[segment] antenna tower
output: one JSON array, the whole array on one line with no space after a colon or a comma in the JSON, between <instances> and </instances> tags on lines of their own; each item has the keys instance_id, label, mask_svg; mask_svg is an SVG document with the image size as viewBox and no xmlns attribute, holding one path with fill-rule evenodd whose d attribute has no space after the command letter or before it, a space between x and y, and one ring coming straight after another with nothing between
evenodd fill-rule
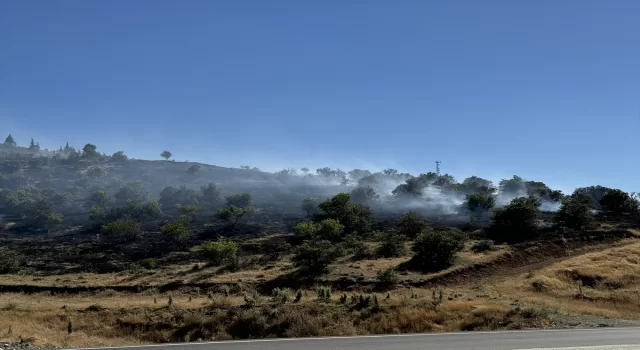
<instances>
[{"instance_id":1,"label":"antenna tower","mask_svg":"<svg viewBox=\"0 0 640 350\"><path fill-rule=\"evenodd\" d=\"M436 173L439 177L440 175L440 167L441 161L436 161Z\"/></svg>"}]
</instances>

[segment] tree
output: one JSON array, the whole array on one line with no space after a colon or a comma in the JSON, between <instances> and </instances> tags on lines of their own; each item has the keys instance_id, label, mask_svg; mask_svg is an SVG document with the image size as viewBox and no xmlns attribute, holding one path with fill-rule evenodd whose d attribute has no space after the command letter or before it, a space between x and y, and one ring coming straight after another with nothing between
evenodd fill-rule
<instances>
[{"instance_id":1,"label":"tree","mask_svg":"<svg viewBox=\"0 0 640 350\"><path fill-rule=\"evenodd\" d=\"M195 175L199 170L200 172L201 166L198 164L194 164L190 166L189 166L186 172L191 175Z\"/></svg>"},{"instance_id":2,"label":"tree","mask_svg":"<svg viewBox=\"0 0 640 350\"><path fill-rule=\"evenodd\" d=\"M199 197L197 192L195 190L189 189L185 186L167 186L161 191L160 196L159 202L162 208L166 210L170 210L174 209L179 205L197 205Z\"/></svg>"},{"instance_id":3,"label":"tree","mask_svg":"<svg viewBox=\"0 0 640 350\"><path fill-rule=\"evenodd\" d=\"M28 149L32 151L39 151L40 149L39 143L35 143L33 138L31 138L30 145Z\"/></svg>"},{"instance_id":4,"label":"tree","mask_svg":"<svg viewBox=\"0 0 640 350\"><path fill-rule=\"evenodd\" d=\"M404 215L397 220L396 223L397 232L400 234L410 238L413 238L428 228L428 222L425 218L414 211L410 211Z\"/></svg>"},{"instance_id":5,"label":"tree","mask_svg":"<svg viewBox=\"0 0 640 350\"><path fill-rule=\"evenodd\" d=\"M231 261L236 255L239 249L239 247L237 243L222 237L221 237L216 240L218 241L210 242L206 242L200 246L202 255L208 260L209 260L212 265L216 266L221 264L227 261Z\"/></svg>"},{"instance_id":6,"label":"tree","mask_svg":"<svg viewBox=\"0 0 640 350\"><path fill-rule=\"evenodd\" d=\"M217 207L221 204L221 192L215 183L209 183L200 187L200 192L199 201L205 208L209 209L213 209Z\"/></svg>"},{"instance_id":7,"label":"tree","mask_svg":"<svg viewBox=\"0 0 640 350\"><path fill-rule=\"evenodd\" d=\"M185 218L181 218L177 220L164 225L160 228L160 232L164 235L170 238L176 242L181 243L189 239L191 233L189 229L189 221Z\"/></svg>"},{"instance_id":8,"label":"tree","mask_svg":"<svg viewBox=\"0 0 640 350\"><path fill-rule=\"evenodd\" d=\"M311 239L326 240L334 242L340 242L344 237L344 227L338 220L332 219L326 219L318 223L308 222L304 222L297 225L294 230L298 235L307 239Z\"/></svg>"},{"instance_id":9,"label":"tree","mask_svg":"<svg viewBox=\"0 0 640 350\"><path fill-rule=\"evenodd\" d=\"M398 257L404 255L406 251L405 245L406 237L397 233L393 231L388 232L384 232L376 234L376 236L382 243L377 251L377 255L383 257L387 258L394 257Z\"/></svg>"},{"instance_id":10,"label":"tree","mask_svg":"<svg viewBox=\"0 0 640 350\"><path fill-rule=\"evenodd\" d=\"M172 157L172 153L168 151L164 150L166 151L161 152L160 156L166 160L168 160Z\"/></svg>"},{"instance_id":11,"label":"tree","mask_svg":"<svg viewBox=\"0 0 640 350\"><path fill-rule=\"evenodd\" d=\"M127 162L128 161L128 157L125 155L123 151L119 151L117 152L116 152L111 156L111 160L115 163L122 164Z\"/></svg>"},{"instance_id":12,"label":"tree","mask_svg":"<svg viewBox=\"0 0 640 350\"><path fill-rule=\"evenodd\" d=\"M629 213L633 213L638 211L638 205L636 201L627 193L621 190L617 189L609 189L600 200L599 203L602 209L609 211L616 214Z\"/></svg>"},{"instance_id":13,"label":"tree","mask_svg":"<svg viewBox=\"0 0 640 350\"><path fill-rule=\"evenodd\" d=\"M365 187L358 187L351 191L351 195L352 201L356 203L365 204L369 204L375 202L380 197L371 187L367 186Z\"/></svg>"},{"instance_id":14,"label":"tree","mask_svg":"<svg viewBox=\"0 0 640 350\"><path fill-rule=\"evenodd\" d=\"M466 205L468 210L472 212L481 212L479 213L485 212L491 209L495 206L495 198L491 194L485 193L474 193L466 196Z\"/></svg>"},{"instance_id":15,"label":"tree","mask_svg":"<svg viewBox=\"0 0 640 350\"><path fill-rule=\"evenodd\" d=\"M312 276L316 276L327 272L330 264L344 254L344 253L340 245L336 245L327 240L314 240L312 241L304 241L302 245L297 248L292 259L294 266L299 268L303 273Z\"/></svg>"},{"instance_id":16,"label":"tree","mask_svg":"<svg viewBox=\"0 0 640 350\"><path fill-rule=\"evenodd\" d=\"M430 231L422 233L417 237L412 247L414 254L411 262L414 267L424 272L432 272L444 269L452 265L455 256L464 246L464 236L458 232L452 231Z\"/></svg>"},{"instance_id":17,"label":"tree","mask_svg":"<svg viewBox=\"0 0 640 350\"><path fill-rule=\"evenodd\" d=\"M231 228L235 227L242 218L252 212L246 208L242 208L232 205L226 207L219 210L216 215L218 219L225 221Z\"/></svg>"},{"instance_id":18,"label":"tree","mask_svg":"<svg viewBox=\"0 0 640 350\"><path fill-rule=\"evenodd\" d=\"M132 181L127 183L117 191L114 197L118 203L122 204L130 200L141 202L147 201L149 194L149 187L148 183L141 181Z\"/></svg>"},{"instance_id":19,"label":"tree","mask_svg":"<svg viewBox=\"0 0 640 350\"><path fill-rule=\"evenodd\" d=\"M128 239L132 239L136 238L140 236L141 232L140 224L136 221L132 219L119 219L115 221L102 226L102 232L106 234L111 234L115 235L122 236Z\"/></svg>"},{"instance_id":20,"label":"tree","mask_svg":"<svg viewBox=\"0 0 640 350\"><path fill-rule=\"evenodd\" d=\"M533 197L520 197L512 200L510 204L504 207L495 210L492 223L488 231L489 236L496 241L507 242L518 242L536 238L538 234L537 220L539 219L541 213L539 208L540 204L540 200Z\"/></svg>"},{"instance_id":21,"label":"tree","mask_svg":"<svg viewBox=\"0 0 640 350\"><path fill-rule=\"evenodd\" d=\"M587 196L578 196L574 197L569 197L564 199L560 208L554 217L554 222L560 226L575 230L580 230L589 226L593 220L593 216L591 212L592 206L591 198Z\"/></svg>"},{"instance_id":22,"label":"tree","mask_svg":"<svg viewBox=\"0 0 640 350\"><path fill-rule=\"evenodd\" d=\"M252 199L252 197L250 193L244 192L242 193L237 193L230 196L226 197L226 202L228 206L235 206L241 208L247 208L251 205Z\"/></svg>"},{"instance_id":23,"label":"tree","mask_svg":"<svg viewBox=\"0 0 640 350\"><path fill-rule=\"evenodd\" d=\"M4 142L5 147L6 146L13 147L17 146L17 144L15 140L14 139L10 133L6 138Z\"/></svg>"},{"instance_id":24,"label":"tree","mask_svg":"<svg viewBox=\"0 0 640 350\"><path fill-rule=\"evenodd\" d=\"M95 145L91 144L86 144L83 148L82 157L85 158L94 158L99 156L100 155L97 151L97 147Z\"/></svg>"},{"instance_id":25,"label":"tree","mask_svg":"<svg viewBox=\"0 0 640 350\"><path fill-rule=\"evenodd\" d=\"M318 204L317 200L314 198L306 198L302 200L302 204L301 207L305 213L307 217L307 218L311 218L319 213Z\"/></svg>"}]
</instances>

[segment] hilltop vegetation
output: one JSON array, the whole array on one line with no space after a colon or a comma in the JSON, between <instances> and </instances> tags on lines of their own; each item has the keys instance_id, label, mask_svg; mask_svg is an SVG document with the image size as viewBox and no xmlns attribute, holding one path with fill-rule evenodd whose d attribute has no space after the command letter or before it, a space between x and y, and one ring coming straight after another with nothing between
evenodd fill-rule
<instances>
[{"instance_id":1,"label":"hilltop vegetation","mask_svg":"<svg viewBox=\"0 0 640 350\"><path fill-rule=\"evenodd\" d=\"M111 336L131 342L317 335L545 326L548 314L532 316L474 295L464 280L480 272L489 275L504 268L542 262L552 254L560 255L636 237L638 224L638 195L600 186L579 188L567 195L544 184L514 176L497 183L475 176L458 181L451 175L431 172L415 176L392 169L380 171L300 168L271 173L247 166L230 168L174 160L170 150L158 150L160 160L132 160L122 151L109 155L99 153L99 147L88 143L79 151L68 144L55 151L44 150L32 139L28 147L20 147L10 135L0 147L0 275L0 292L97 292L104 287L127 294L137 304L143 292L153 294L154 304L141 307L149 311L148 327L127 312L117 320L101 314L114 330ZM197 299L200 320L191 319L180 309L157 311L155 297L170 291L181 298ZM293 321L306 313L318 313L328 320L294 330ZM465 320L462 315L480 305L486 308ZM332 318L344 323L344 333L330 326ZM64 317L83 317L71 309L64 309ZM427 321L414 327L409 324L427 314ZM239 330L248 325L260 325L247 333ZM63 317L51 307L49 317ZM456 288L443 297L442 287ZM12 309L12 317L29 312ZM633 281L624 284L626 289L633 288ZM78 340L73 344L96 345ZM412 308L423 313L410 315ZM97 331L87 324L85 330Z\"/></svg>"}]
</instances>

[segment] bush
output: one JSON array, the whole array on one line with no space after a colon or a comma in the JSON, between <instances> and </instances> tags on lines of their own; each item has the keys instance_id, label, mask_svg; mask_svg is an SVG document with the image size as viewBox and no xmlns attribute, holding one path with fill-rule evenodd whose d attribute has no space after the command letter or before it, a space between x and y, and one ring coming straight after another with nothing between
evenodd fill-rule
<instances>
[{"instance_id":1,"label":"bush","mask_svg":"<svg viewBox=\"0 0 640 350\"><path fill-rule=\"evenodd\" d=\"M343 255L341 247L327 240L322 240L318 241L304 241L304 243L296 249L295 253L292 259L294 266L311 275L319 275L327 272L328 266L332 263L339 257Z\"/></svg>"},{"instance_id":2,"label":"bush","mask_svg":"<svg viewBox=\"0 0 640 350\"><path fill-rule=\"evenodd\" d=\"M382 242L381 246L377 250L377 255L385 258L402 256L406 253L405 240L405 236L398 234L392 231L390 232L376 233L377 238Z\"/></svg>"},{"instance_id":3,"label":"bush","mask_svg":"<svg viewBox=\"0 0 640 350\"><path fill-rule=\"evenodd\" d=\"M233 206L241 208L246 208L250 206L252 201L252 195L246 192L242 192L244 193L239 193L226 197L226 201L228 206Z\"/></svg>"},{"instance_id":4,"label":"bush","mask_svg":"<svg viewBox=\"0 0 640 350\"><path fill-rule=\"evenodd\" d=\"M168 223L164 225L160 228L160 232L164 235L168 237L177 242L184 242L190 237L191 233L189 229L189 225L187 220L184 218L180 218L182 219L172 222Z\"/></svg>"},{"instance_id":5,"label":"bush","mask_svg":"<svg viewBox=\"0 0 640 350\"><path fill-rule=\"evenodd\" d=\"M554 217L554 222L559 225L570 229L579 230L585 228L590 225L593 220L593 216L591 211L592 207L592 202L590 198L585 196L577 196L573 197L567 197L563 202L561 207Z\"/></svg>"},{"instance_id":6,"label":"bush","mask_svg":"<svg viewBox=\"0 0 640 350\"><path fill-rule=\"evenodd\" d=\"M396 225L398 233L408 237L413 238L428 228L428 223L426 219L414 211L410 211L404 215L397 220Z\"/></svg>"},{"instance_id":7,"label":"bush","mask_svg":"<svg viewBox=\"0 0 640 350\"><path fill-rule=\"evenodd\" d=\"M430 231L420 234L416 239L412 248L415 254L412 260L413 266L425 272L431 272L444 269L452 265L456 253L462 249L464 245L464 236L456 231Z\"/></svg>"},{"instance_id":8,"label":"bush","mask_svg":"<svg viewBox=\"0 0 640 350\"><path fill-rule=\"evenodd\" d=\"M466 204L469 211L476 212L484 212L489 210L495 206L495 199L492 195L483 193L474 193L466 196Z\"/></svg>"},{"instance_id":9,"label":"bush","mask_svg":"<svg viewBox=\"0 0 640 350\"><path fill-rule=\"evenodd\" d=\"M391 267L387 269L382 271L378 271L376 278L379 283L389 286L395 285L398 282L399 278L398 274L396 272L394 267Z\"/></svg>"},{"instance_id":10,"label":"bush","mask_svg":"<svg viewBox=\"0 0 640 350\"><path fill-rule=\"evenodd\" d=\"M304 222L297 225L293 230L299 235L307 239L311 239L328 240L334 242L340 241L343 237L344 227L338 220L332 219L326 219L319 223Z\"/></svg>"},{"instance_id":11,"label":"bush","mask_svg":"<svg viewBox=\"0 0 640 350\"><path fill-rule=\"evenodd\" d=\"M0 247L0 274L6 274L18 272L20 268L21 264L21 256L16 252L8 249L4 247Z\"/></svg>"},{"instance_id":12,"label":"bush","mask_svg":"<svg viewBox=\"0 0 640 350\"><path fill-rule=\"evenodd\" d=\"M502 208L497 209L494 214L492 223L488 231L489 237L496 241L513 243L524 241L538 237L537 221L540 216L540 211L539 209L540 201L533 197L521 197L513 199L510 204Z\"/></svg>"},{"instance_id":13,"label":"bush","mask_svg":"<svg viewBox=\"0 0 640 350\"><path fill-rule=\"evenodd\" d=\"M618 189L609 189L600 200L599 203L602 209L612 212L616 214L629 213L633 213L638 211L638 204L629 194Z\"/></svg>"},{"instance_id":14,"label":"bush","mask_svg":"<svg viewBox=\"0 0 640 350\"><path fill-rule=\"evenodd\" d=\"M491 240L482 240L473 244L471 248L472 252L479 253L493 250L494 248L494 242Z\"/></svg>"},{"instance_id":15,"label":"bush","mask_svg":"<svg viewBox=\"0 0 640 350\"><path fill-rule=\"evenodd\" d=\"M118 219L118 220L102 226L102 232L106 234L111 234L124 236L132 238L137 237L141 234L141 229L139 223L131 219Z\"/></svg>"},{"instance_id":16,"label":"bush","mask_svg":"<svg viewBox=\"0 0 640 350\"><path fill-rule=\"evenodd\" d=\"M238 251L238 244L234 242L221 237L217 241L213 242L207 242L201 245L202 255L207 259L214 265L219 265L226 261L229 261L235 257Z\"/></svg>"}]
</instances>

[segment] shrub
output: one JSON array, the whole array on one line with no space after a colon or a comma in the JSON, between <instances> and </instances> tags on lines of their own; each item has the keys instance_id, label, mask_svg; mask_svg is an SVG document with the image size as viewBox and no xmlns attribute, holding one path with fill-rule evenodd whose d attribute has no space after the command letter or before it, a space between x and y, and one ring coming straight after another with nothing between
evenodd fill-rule
<instances>
[{"instance_id":1,"label":"shrub","mask_svg":"<svg viewBox=\"0 0 640 350\"><path fill-rule=\"evenodd\" d=\"M471 248L472 252L479 253L493 250L494 248L494 242L491 240L480 240L482 241L475 242Z\"/></svg>"},{"instance_id":2,"label":"shrub","mask_svg":"<svg viewBox=\"0 0 640 350\"><path fill-rule=\"evenodd\" d=\"M466 204L469 211L476 212L484 212L489 210L495 206L495 199L492 195L484 193L474 193L466 196Z\"/></svg>"},{"instance_id":3,"label":"shrub","mask_svg":"<svg viewBox=\"0 0 640 350\"><path fill-rule=\"evenodd\" d=\"M399 278L398 274L396 272L394 267L389 267L388 269L384 270L378 272L376 278L379 283L389 286L395 285L398 282Z\"/></svg>"},{"instance_id":4,"label":"shrub","mask_svg":"<svg viewBox=\"0 0 640 350\"><path fill-rule=\"evenodd\" d=\"M593 216L591 211L592 207L592 202L590 198L585 196L576 196L572 197L567 197L563 202L561 207L554 217L554 222L559 225L570 229L579 230L585 228L590 225L593 220Z\"/></svg>"},{"instance_id":5,"label":"shrub","mask_svg":"<svg viewBox=\"0 0 640 350\"><path fill-rule=\"evenodd\" d=\"M412 260L413 266L423 271L428 272L436 271L447 268L452 264L456 253L462 249L464 244L464 237L458 231L431 231L420 234L416 239L412 248L415 254Z\"/></svg>"},{"instance_id":6,"label":"shrub","mask_svg":"<svg viewBox=\"0 0 640 350\"><path fill-rule=\"evenodd\" d=\"M201 245L202 255L207 259L214 265L219 265L226 261L230 261L231 259L235 257L238 251L238 243L228 240L224 238L220 237L217 241L213 242L207 242Z\"/></svg>"},{"instance_id":7,"label":"shrub","mask_svg":"<svg viewBox=\"0 0 640 350\"><path fill-rule=\"evenodd\" d=\"M160 232L164 235L168 237L177 242L184 242L190 237L191 233L189 229L189 225L187 219L181 218L182 219L172 222L168 223L164 225L160 228Z\"/></svg>"},{"instance_id":8,"label":"shrub","mask_svg":"<svg viewBox=\"0 0 640 350\"><path fill-rule=\"evenodd\" d=\"M130 219L119 219L115 221L102 226L102 232L106 234L111 234L124 236L129 237L138 237L141 233L141 229L139 223L134 220Z\"/></svg>"},{"instance_id":9,"label":"shrub","mask_svg":"<svg viewBox=\"0 0 640 350\"><path fill-rule=\"evenodd\" d=\"M312 239L327 240L337 242L343 238L344 227L338 220L332 219L326 219L319 223L304 222L297 225L293 230L299 235L307 239Z\"/></svg>"},{"instance_id":10,"label":"shrub","mask_svg":"<svg viewBox=\"0 0 640 350\"><path fill-rule=\"evenodd\" d=\"M540 215L539 207L540 201L533 197L522 197L513 199L510 204L502 208L497 209L494 214L492 223L488 231L489 237L497 241L508 242L518 242L536 238L538 234L537 221Z\"/></svg>"},{"instance_id":11,"label":"shrub","mask_svg":"<svg viewBox=\"0 0 640 350\"><path fill-rule=\"evenodd\" d=\"M335 245L331 242L326 240L321 240L319 241L304 241L304 243L296 249L295 253L292 259L294 265L310 275L318 275L327 272L328 266L332 263L339 257L343 255L343 251L339 245Z\"/></svg>"},{"instance_id":12,"label":"shrub","mask_svg":"<svg viewBox=\"0 0 640 350\"><path fill-rule=\"evenodd\" d=\"M599 203L602 209L618 214L625 213L632 213L638 211L638 204L629 194L618 189L609 189L600 200Z\"/></svg>"},{"instance_id":13,"label":"shrub","mask_svg":"<svg viewBox=\"0 0 640 350\"><path fill-rule=\"evenodd\" d=\"M252 197L250 193L244 192L243 193L239 193L226 197L227 205L229 206L233 206L241 208L246 208L250 206L252 201Z\"/></svg>"},{"instance_id":14,"label":"shrub","mask_svg":"<svg viewBox=\"0 0 640 350\"><path fill-rule=\"evenodd\" d=\"M416 237L420 233L428 228L428 223L426 219L414 211L410 211L404 215L397 220L396 225L398 233L405 236L412 238Z\"/></svg>"},{"instance_id":15,"label":"shrub","mask_svg":"<svg viewBox=\"0 0 640 350\"><path fill-rule=\"evenodd\" d=\"M4 247L0 247L0 274L4 274L13 273L19 271L21 263L21 259L20 255L16 252L8 249Z\"/></svg>"},{"instance_id":16,"label":"shrub","mask_svg":"<svg viewBox=\"0 0 640 350\"><path fill-rule=\"evenodd\" d=\"M405 236L398 234L392 231L390 232L376 233L377 238L382 242L381 246L377 250L377 255L383 257L389 258L390 257L396 257L404 255L406 253L405 240L406 240Z\"/></svg>"}]
</instances>

